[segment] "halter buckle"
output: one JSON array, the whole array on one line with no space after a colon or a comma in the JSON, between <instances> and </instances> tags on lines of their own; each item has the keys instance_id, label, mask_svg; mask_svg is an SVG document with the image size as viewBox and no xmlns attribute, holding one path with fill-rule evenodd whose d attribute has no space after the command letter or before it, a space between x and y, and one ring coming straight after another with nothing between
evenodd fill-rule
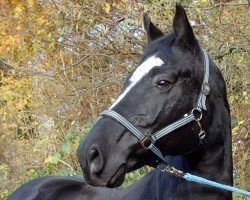
<instances>
[{"instance_id":1,"label":"halter buckle","mask_svg":"<svg viewBox=\"0 0 250 200\"><path fill-rule=\"evenodd\" d=\"M202 85L202 93L206 96L208 96L210 92L210 87L208 83L204 82Z\"/></svg>"},{"instance_id":2,"label":"halter buckle","mask_svg":"<svg viewBox=\"0 0 250 200\"><path fill-rule=\"evenodd\" d=\"M203 141L206 135L205 131L203 129L199 134L200 141Z\"/></svg>"},{"instance_id":3,"label":"halter buckle","mask_svg":"<svg viewBox=\"0 0 250 200\"><path fill-rule=\"evenodd\" d=\"M148 149L149 147L153 142L153 140L150 135L146 134L148 135L144 135L146 136L140 141L144 149Z\"/></svg>"}]
</instances>

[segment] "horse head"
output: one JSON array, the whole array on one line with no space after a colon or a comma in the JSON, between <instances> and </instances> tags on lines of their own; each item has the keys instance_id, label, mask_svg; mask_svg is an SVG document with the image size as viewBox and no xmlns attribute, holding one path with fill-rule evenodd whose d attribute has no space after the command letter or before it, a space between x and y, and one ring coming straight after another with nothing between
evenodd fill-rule
<instances>
[{"instance_id":1,"label":"horse head","mask_svg":"<svg viewBox=\"0 0 250 200\"><path fill-rule=\"evenodd\" d=\"M148 44L145 49L138 67L130 74L126 80L119 96L109 109L114 111L122 116L144 134L149 136L160 130L167 125L181 118L192 110L195 106L201 90L204 76L204 54L197 41L186 15L184 8L180 4L176 4L176 11L173 22L173 32L166 35L154 25L146 14L144 16L144 26L147 34ZM118 187L123 181L126 173L134 170L146 165L153 166L157 166L157 157L147 148L126 128L115 120L107 116L101 116L94 125L88 134L86 138L80 145L78 149L78 158L86 180L89 184L97 186ZM195 121L180 128L156 141L154 145L161 150L163 156L170 155L182 155L193 149L199 142L199 128ZM210 116L206 111L203 115L202 127L206 129ZM210 62L210 69L213 73L217 72L217 68ZM206 109L210 109L209 97L216 94L210 94L206 103ZM210 80L212 88L215 84L211 76ZM222 81L220 88L224 87L223 78ZM217 92L216 88L213 93Z\"/></svg>"}]
</instances>

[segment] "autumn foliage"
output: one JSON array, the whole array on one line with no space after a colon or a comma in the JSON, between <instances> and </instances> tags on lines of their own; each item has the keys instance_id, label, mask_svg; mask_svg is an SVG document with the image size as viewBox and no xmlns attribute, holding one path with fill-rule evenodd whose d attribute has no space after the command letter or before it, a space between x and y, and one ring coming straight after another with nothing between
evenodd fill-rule
<instances>
[{"instance_id":1,"label":"autumn foliage","mask_svg":"<svg viewBox=\"0 0 250 200\"><path fill-rule=\"evenodd\" d=\"M39 1L35 0L0 0L0 199L5 199L9 193L26 181L39 176L60 174L64 175L81 174L76 155L77 146L91 127L93 122L101 111L113 102L117 96L125 77L136 67L142 50L145 45L146 39L142 24L142 15L145 11L151 16L152 20L166 32L170 33L175 2L168 0L129 1L125 0L92 1L86 0ZM182 0L196 35L201 44L207 51L222 71L227 84L228 97L231 109L233 141L234 173L235 185L249 190L250 173L249 166L249 122L250 118L249 59L250 32L249 19L249 1L245 0L230 1L188 0ZM142 177L150 169L144 168L136 172L128 174L125 186ZM235 195L236 200L244 197Z\"/></svg>"}]
</instances>

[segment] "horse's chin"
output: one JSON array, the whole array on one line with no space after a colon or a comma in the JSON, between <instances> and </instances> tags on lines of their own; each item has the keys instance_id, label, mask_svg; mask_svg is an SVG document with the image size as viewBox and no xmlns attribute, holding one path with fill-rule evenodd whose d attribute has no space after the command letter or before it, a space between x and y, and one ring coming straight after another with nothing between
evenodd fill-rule
<instances>
[{"instance_id":1,"label":"horse's chin","mask_svg":"<svg viewBox=\"0 0 250 200\"><path fill-rule=\"evenodd\" d=\"M118 187L124 182L126 171L125 165L121 165L114 174L110 176L110 178L105 180L102 176L97 176L93 177L86 176L86 174L85 173L84 179L86 183L92 186L97 187L103 187L114 188ZM108 173L107 171L106 173Z\"/></svg>"},{"instance_id":2,"label":"horse's chin","mask_svg":"<svg viewBox=\"0 0 250 200\"><path fill-rule=\"evenodd\" d=\"M111 177L106 186L106 187L113 188L119 187L124 181L126 172L125 167L123 164L122 167L121 165L112 177Z\"/></svg>"}]
</instances>

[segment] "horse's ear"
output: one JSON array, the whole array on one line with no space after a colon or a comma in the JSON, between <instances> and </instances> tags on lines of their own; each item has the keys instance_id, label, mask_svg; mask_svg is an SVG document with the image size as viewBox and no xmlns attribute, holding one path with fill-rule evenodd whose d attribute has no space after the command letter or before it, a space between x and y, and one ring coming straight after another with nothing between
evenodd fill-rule
<instances>
[{"instance_id":1,"label":"horse's ear","mask_svg":"<svg viewBox=\"0 0 250 200\"><path fill-rule=\"evenodd\" d=\"M174 17L173 26L174 32L176 36L175 40L174 41L174 45L176 45L185 49L191 50L192 51L196 50L196 47L198 47L198 43L195 37L191 26L189 22L185 11L181 4L177 3L176 6L176 12Z\"/></svg>"},{"instance_id":2,"label":"horse's ear","mask_svg":"<svg viewBox=\"0 0 250 200\"><path fill-rule=\"evenodd\" d=\"M146 31L147 35L148 43L164 35L164 33L154 25L151 21L149 17L146 13L144 13L143 18L144 24L144 28Z\"/></svg>"}]
</instances>

